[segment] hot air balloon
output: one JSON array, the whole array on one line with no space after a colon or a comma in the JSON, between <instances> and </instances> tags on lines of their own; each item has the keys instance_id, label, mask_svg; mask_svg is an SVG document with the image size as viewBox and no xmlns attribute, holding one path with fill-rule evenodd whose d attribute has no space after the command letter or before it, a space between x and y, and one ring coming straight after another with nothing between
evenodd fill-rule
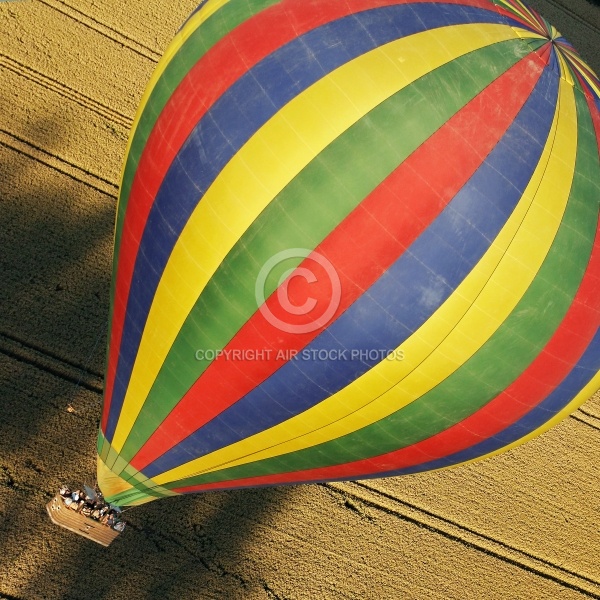
<instances>
[{"instance_id":1,"label":"hot air balloon","mask_svg":"<svg viewBox=\"0 0 600 600\"><path fill-rule=\"evenodd\" d=\"M109 502L135 506L165 496L221 489L393 476L439 469L494 455L540 434L580 406L600 385L600 247L597 235L600 194L600 85L596 76L555 28L518 0L205 0L187 20L162 58L143 97L129 141L118 204L104 406L98 441L98 484Z\"/></svg>"}]
</instances>

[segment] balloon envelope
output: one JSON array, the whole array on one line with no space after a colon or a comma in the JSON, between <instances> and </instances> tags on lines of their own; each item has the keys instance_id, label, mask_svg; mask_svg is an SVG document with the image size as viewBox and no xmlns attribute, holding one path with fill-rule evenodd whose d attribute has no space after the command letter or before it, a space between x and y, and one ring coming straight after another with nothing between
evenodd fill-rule
<instances>
[{"instance_id":1,"label":"balloon envelope","mask_svg":"<svg viewBox=\"0 0 600 600\"><path fill-rule=\"evenodd\" d=\"M108 501L130 506L165 496L215 489L387 476L437 469L491 455L537 436L581 405L599 386L600 249L598 245L600 101L598 79L556 29L517 0L419 0L207 0L190 16L164 55L144 95L129 141L118 206L105 399L98 443L98 480Z\"/></svg>"}]
</instances>

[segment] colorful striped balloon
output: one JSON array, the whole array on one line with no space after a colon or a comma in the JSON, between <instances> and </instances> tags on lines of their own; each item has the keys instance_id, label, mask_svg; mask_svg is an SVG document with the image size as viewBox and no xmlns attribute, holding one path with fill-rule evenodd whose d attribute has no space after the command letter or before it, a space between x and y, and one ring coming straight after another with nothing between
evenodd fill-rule
<instances>
[{"instance_id":1,"label":"colorful striped balloon","mask_svg":"<svg viewBox=\"0 0 600 600\"><path fill-rule=\"evenodd\" d=\"M565 39L539 15L516 0L207 0L191 15L163 57L142 100L129 143L118 207L105 401L98 446L100 487L111 502L130 506L165 496L216 489L388 476L437 469L495 454L538 435L576 409L600 386L600 247L597 234L600 193L600 105L598 80Z\"/></svg>"}]
</instances>

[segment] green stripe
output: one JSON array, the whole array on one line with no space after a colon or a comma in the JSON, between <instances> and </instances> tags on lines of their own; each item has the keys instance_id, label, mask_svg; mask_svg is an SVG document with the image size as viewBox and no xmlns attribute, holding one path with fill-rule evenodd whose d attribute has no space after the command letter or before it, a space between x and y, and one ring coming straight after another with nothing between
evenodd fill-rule
<instances>
[{"instance_id":1,"label":"green stripe","mask_svg":"<svg viewBox=\"0 0 600 600\"><path fill-rule=\"evenodd\" d=\"M164 364L121 453L129 460L209 365L211 361L194 361L194 355L197 348L219 349L224 347L257 310L254 287L260 268L277 252L295 247L314 248L378 185L414 151L453 115L494 80L531 51L531 47L517 39L499 43L461 57L428 74L379 105L334 141L293 180L270 204L241 238L220 266L204 290L181 330ZM281 271L273 272L265 287L267 298L275 289L282 270L299 265L300 257L281 265ZM456 94L445 94L447 80L461 82Z\"/></svg>"},{"instance_id":2,"label":"green stripe","mask_svg":"<svg viewBox=\"0 0 600 600\"><path fill-rule=\"evenodd\" d=\"M135 130L126 162L120 189L115 232L113 266L110 296L111 300L109 323L112 323L112 300L114 296L120 244L124 219L133 180L142 153L159 116L173 93L190 70L204 55L209 50L236 27L264 9L281 1L279 0L256 0L252 2L230 1L199 26L191 35L172 58L153 89Z\"/></svg>"},{"instance_id":3,"label":"green stripe","mask_svg":"<svg viewBox=\"0 0 600 600\"><path fill-rule=\"evenodd\" d=\"M123 492L120 492L112 496L106 496L105 499L108 502L117 506L126 506L147 498L159 499L173 494L161 493L161 492L146 486L140 483L131 489Z\"/></svg>"},{"instance_id":4,"label":"green stripe","mask_svg":"<svg viewBox=\"0 0 600 600\"><path fill-rule=\"evenodd\" d=\"M507 3L502 0L492 0L492 3L497 6L512 14L521 21L523 21L523 16L511 5Z\"/></svg>"},{"instance_id":5,"label":"green stripe","mask_svg":"<svg viewBox=\"0 0 600 600\"><path fill-rule=\"evenodd\" d=\"M571 304L583 277L592 249L597 226L600 171L595 135L583 94L576 94L578 121L578 143L575 176L564 216L552 246L532 284L504 323L480 350L451 376L421 398L394 414L359 431L317 446L286 455L179 481L167 486L171 488L329 466L379 455L409 446L434 435L474 413L510 385L539 354L562 321Z\"/></svg>"},{"instance_id":6,"label":"green stripe","mask_svg":"<svg viewBox=\"0 0 600 600\"><path fill-rule=\"evenodd\" d=\"M108 445L105 446L106 439L105 438L101 430L100 429L98 433L97 444L97 453L103 461L106 457L107 452L108 453ZM105 447L107 448L106 451L104 451ZM104 456L102 452L105 452Z\"/></svg>"}]
</instances>

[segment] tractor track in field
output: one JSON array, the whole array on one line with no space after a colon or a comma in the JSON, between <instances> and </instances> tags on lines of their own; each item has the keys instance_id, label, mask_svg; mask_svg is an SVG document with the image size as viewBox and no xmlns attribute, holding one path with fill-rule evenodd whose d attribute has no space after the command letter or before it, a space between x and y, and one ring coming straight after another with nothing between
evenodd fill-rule
<instances>
[{"instance_id":1,"label":"tractor track in field","mask_svg":"<svg viewBox=\"0 0 600 600\"><path fill-rule=\"evenodd\" d=\"M93 173L42 148L10 132L0 128L0 145L19 154L44 165L111 198L116 202L118 189L118 185L111 181L95 173Z\"/></svg>"},{"instance_id":2,"label":"tractor track in field","mask_svg":"<svg viewBox=\"0 0 600 600\"><path fill-rule=\"evenodd\" d=\"M372 508L413 523L498 559L579 592L591 598L600 599L600 582L547 560L477 531L462 524L394 496L364 482L356 481L343 484L323 484Z\"/></svg>"},{"instance_id":3,"label":"tractor track in field","mask_svg":"<svg viewBox=\"0 0 600 600\"><path fill-rule=\"evenodd\" d=\"M65 358L30 342L26 342L11 334L0 331L0 352L14 360L22 362L100 395L103 393L103 375L89 369L83 365Z\"/></svg>"},{"instance_id":4,"label":"tractor track in field","mask_svg":"<svg viewBox=\"0 0 600 600\"><path fill-rule=\"evenodd\" d=\"M571 415L573 419L594 429L600 432L600 418L585 411L579 409L578 413Z\"/></svg>"},{"instance_id":5,"label":"tractor track in field","mask_svg":"<svg viewBox=\"0 0 600 600\"><path fill-rule=\"evenodd\" d=\"M600 423L600 414L599 414L595 412L590 412L586 409L580 409L580 413L581 412L585 415L593 419L595 419L599 421Z\"/></svg>"},{"instance_id":6,"label":"tractor track in field","mask_svg":"<svg viewBox=\"0 0 600 600\"><path fill-rule=\"evenodd\" d=\"M79 10L70 4L61 0L37 0L37 1L62 14L82 25L91 29L110 40L123 46L154 63L158 62L162 53L146 45L141 43L124 33L96 19L92 16Z\"/></svg>"},{"instance_id":7,"label":"tractor track in field","mask_svg":"<svg viewBox=\"0 0 600 600\"><path fill-rule=\"evenodd\" d=\"M69 101L73 102L88 110L93 112L117 125L129 130L133 123L133 119L122 113L111 108L52 78L47 75L33 69L12 58L0 53L0 66L40 86L45 89L55 93Z\"/></svg>"},{"instance_id":8,"label":"tractor track in field","mask_svg":"<svg viewBox=\"0 0 600 600\"><path fill-rule=\"evenodd\" d=\"M545 0L550 4L559 10L572 18L582 25L589 29L595 33L600 33L600 27L590 22L584 17L575 11L562 4L556 0Z\"/></svg>"}]
</instances>

